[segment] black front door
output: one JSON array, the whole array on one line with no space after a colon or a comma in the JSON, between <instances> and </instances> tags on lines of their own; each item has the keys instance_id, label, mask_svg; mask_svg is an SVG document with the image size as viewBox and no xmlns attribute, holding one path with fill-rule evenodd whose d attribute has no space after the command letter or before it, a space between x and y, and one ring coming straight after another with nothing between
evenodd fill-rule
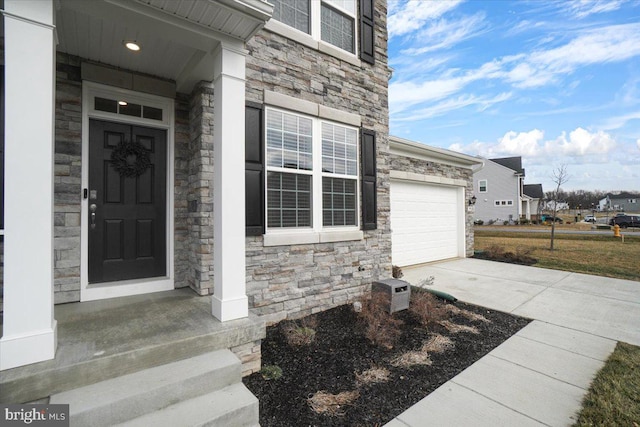
<instances>
[{"instance_id":1,"label":"black front door","mask_svg":"<svg viewBox=\"0 0 640 427\"><path fill-rule=\"evenodd\" d=\"M89 204L88 275L89 283L95 283L166 276L166 131L152 128L94 120L90 120L89 153L89 183L88 200Z\"/></svg>"}]
</instances>

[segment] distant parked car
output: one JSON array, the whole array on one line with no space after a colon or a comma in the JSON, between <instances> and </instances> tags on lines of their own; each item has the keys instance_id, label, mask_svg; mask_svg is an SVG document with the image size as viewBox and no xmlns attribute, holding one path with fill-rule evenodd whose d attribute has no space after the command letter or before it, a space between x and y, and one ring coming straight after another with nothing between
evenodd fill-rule
<instances>
[{"instance_id":1,"label":"distant parked car","mask_svg":"<svg viewBox=\"0 0 640 427\"><path fill-rule=\"evenodd\" d=\"M543 214L542 220L543 222L547 221L548 222L555 222L561 224L563 223L563 219L559 217L549 216L544 216Z\"/></svg>"},{"instance_id":2,"label":"distant parked car","mask_svg":"<svg viewBox=\"0 0 640 427\"><path fill-rule=\"evenodd\" d=\"M589 214L584 216L584 221L587 222L595 223L597 219L596 219L595 215Z\"/></svg>"},{"instance_id":3,"label":"distant parked car","mask_svg":"<svg viewBox=\"0 0 640 427\"><path fill-rule=\"evenodd\" d=\"M627 215L619 216L617 215L609 221L609 225L613 226L617 225L622 228L633 227L640 227L640 216L634 215Z\"/></svg>"}]
</instances>

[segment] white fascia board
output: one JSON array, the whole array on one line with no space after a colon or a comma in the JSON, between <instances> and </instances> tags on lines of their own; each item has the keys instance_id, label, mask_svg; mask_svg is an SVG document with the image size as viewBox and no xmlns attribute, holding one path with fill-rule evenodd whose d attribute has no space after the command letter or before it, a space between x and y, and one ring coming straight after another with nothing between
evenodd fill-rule
<instances>
[{"instance_id":1,"label":"white fascia board","mask_svg":"<svg viewBox=\"0 0 640 427\"><path fill-rule=\"evenodd\" d=\"M425 144L393 136L389 136L390 149L390 153L394 155L398 155L455 166L471 169L475 166L483 164L483 159L441 148L429 146Z\"/></svg>"}]
</instances>

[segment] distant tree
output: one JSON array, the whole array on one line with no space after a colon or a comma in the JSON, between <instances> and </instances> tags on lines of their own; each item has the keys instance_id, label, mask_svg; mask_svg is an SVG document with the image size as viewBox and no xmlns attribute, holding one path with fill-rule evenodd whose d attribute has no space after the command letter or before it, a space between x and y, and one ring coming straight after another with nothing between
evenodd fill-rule
<instances>
[{"instance_id":1,"label":"distant tree","mask_svg":"<svg viewBox=\"0 0 640 427\"><path fill-rule=\"evenodd\" d=\"M556 223L555 219L557 212L557 207L560 195L561 187L563 184L567 182L569 178L567 170L567 166L564 164L554 169L552 176L552 181L556 184L556 188L552 195L552 200L554 201L553 208L553 216L551 233L550 250L553 251L554 249L554 245L555 227Z\"/></svg>"}]
</instances>

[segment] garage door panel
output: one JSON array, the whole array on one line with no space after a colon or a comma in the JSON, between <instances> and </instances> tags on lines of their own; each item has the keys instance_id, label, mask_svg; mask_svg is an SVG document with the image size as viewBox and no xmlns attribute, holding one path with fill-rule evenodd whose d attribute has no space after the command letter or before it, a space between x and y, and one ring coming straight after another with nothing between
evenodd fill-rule
<instances>
[{"instance_id":1,"label":"garage door panel","mask_svg":"<svg viewBox=\"0 0 640 427\"><path fill-rule=\"evenodd\" d=\"M392 260L394 265L405 266L455 257L459 255L459 223L458 219L461 208L457 188L392 180L391 185L391 215L392 239Z\"/></svg>"}]
</instances>

